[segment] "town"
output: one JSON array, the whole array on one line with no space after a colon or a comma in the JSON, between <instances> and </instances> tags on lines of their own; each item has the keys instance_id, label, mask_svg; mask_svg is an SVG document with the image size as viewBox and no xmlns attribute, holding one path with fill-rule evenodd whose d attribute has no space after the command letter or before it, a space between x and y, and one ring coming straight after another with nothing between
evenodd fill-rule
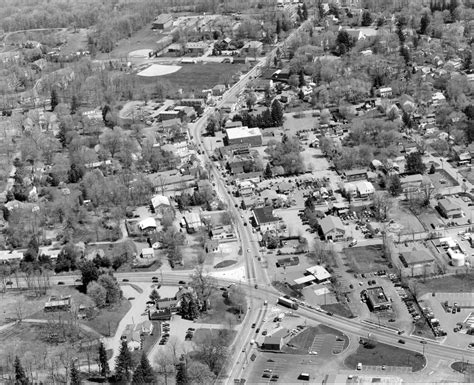
<instances>
[{"instance_id":1,"label":"town","mask_svg":"<svg viewBox=\"0 0 474 385\"><path fill-rule=\"evenodd\" d=\"M4 0L0 14L0 111L0 309L0 384L253 384L474 383L474 169L474 66L473 62L474 4L466 0L345 0L155 1L143 0L106 2L51 0L47 2Z\"/></svg>"}]
</instances>

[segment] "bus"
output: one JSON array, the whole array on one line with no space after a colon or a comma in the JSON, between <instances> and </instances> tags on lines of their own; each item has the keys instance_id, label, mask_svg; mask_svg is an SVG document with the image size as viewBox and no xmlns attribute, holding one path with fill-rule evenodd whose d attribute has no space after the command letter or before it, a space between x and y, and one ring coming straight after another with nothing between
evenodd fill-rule
<instances>
[{"instance_id":1,"label":"bus","mask_svg":"<svg viewBox=\"0 0 474 385\"><path fill-rule=\"evenodd\" d=\"M298 304L291 300L284 297L279 297L277 303L286 307L288 307L295 310L298 309Z\"/></svg>"}]
</instances>

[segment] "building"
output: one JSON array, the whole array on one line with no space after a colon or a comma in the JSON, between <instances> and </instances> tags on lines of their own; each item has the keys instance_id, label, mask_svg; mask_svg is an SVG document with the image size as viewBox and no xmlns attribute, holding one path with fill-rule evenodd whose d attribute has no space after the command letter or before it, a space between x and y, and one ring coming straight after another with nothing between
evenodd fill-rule
<instances>
[{"instance_id":1,"label":"building","mask_svg":"<svg viewBox=\"0 0 474 385\"><path fill-rule=\"evenodd\" d=\"M224 226L218 226L212 227L212 228L209 232L209 234L211 238L211 240L223 240L228 239L232 240L236 238L235 232L234 231L231 225L226 225Z\"/></svg>"},{"instance_id":2,"label":"building","mask_svg":"<svg viewBox=\"0 0 474 385\"><path fill-rule=\"evenodd\" d=\"M187 99L182 99L179 101L179 105L182 106L186 106L193 107L195 110L197 114L201 114L203 111L205 107L205 103L204 99L193 98Z\"/></svg>"},{"instance_id":3,"label":"building","mask_svg":"<svg viewBox=\"0 0 474 385\"><path fill-rule=\"evenodd\" d=\"M212 88L212 92L213 96L220 96L224 94L227 88L224 84L218 84Z\"/></svg>"},{"instance_id":4,"label":"building","mask_svg":"<svg viewBox=\"0 0 474 385\"><path fill-rule=\"evenodd\" d=\"M173 16L170 14L160 14L160 15L156 17L154 21L152 23L152 29L158 29L162 30L170 28L173 24Z\"/></svg>"},{"instance_id":5,"label":"building","mask_svg":"<svg viewBox=\"0 0 474 385\"><path fill-rule=\"evenodd\" d=\"M458 218L462 217L462 211L460 207L452 202L451 200L447 198L442 198L444 199L439 200L437 206L442 216L448 219Z\"/></svg>"},{"instance_id":6,"label":"building","mask_svg":"<svg viewBox=\"0 0 474 385\"><path fill-rule=\"evenodd\" d=\"M134 325L131 324L127 324L121 336L121 340L125 340L127 344L127 346L130 351L139 350L142 348L142 343L141 332L138 330L136 330Z\"/></svg>"},{"instance_id":7,"label":"building","mask_svg":"<svg viewBox=\"0 0 474 385\"><path fill-rule=\"evenodd\" d=\"M288 82L289 78L290 78L291 74L289 69L283 69L275 71L272 75L272 80L276 81L287 82Z\"/></svg>"},{"instance_id":8,"label":"building","mask_svg":"<svg viewBox=\"0 0 474 385\"><path fill-rule=\"evenodd\" d=\"M155 301L157 310L169 310L173 313L177 312L178 306L178 299L175 297L171 298L161 298Z\"/></svg>"},{"instance_id":9,"label":"building","mask_svg":"<svg viewBox=\"0 0 474 385\"><path fill-rule=\"evenodd\" d=\"M20 261L22 260L24 255L23 252L16 250L0 250L0 263L7 263L15 261Z\"/></svg>"},{"instance_id":10,"label":"building","mask_svg":"<svg viewBox=\"0 0 474 385\"><path fill-rule=\"evenodd\" d=\"M142 220L138 223L138 226L141 231L152 231L156 230L157 226L156 221L154 218L150 217Z\"/></svg>"},{"instance_id":11,"label":"building","mask_svg":"<svg viewBox=\"0 0 474 385\"><path fill-rule=\"evenodd\" d=\"M367 171L362 169L355 169L351 170L348 170L344 172L344 176L345 176L347 182L355 181L359 180L363 180L367 179Z\"/></svg>"},{"instance_id":12,"label":"building","mask_svg":"<svg viewBox=\"0 0 474 385\"><path fill-rule=\"evenodd\" d=\"M366 199L367 198L371 198L374 194L375 193L375 189L371 182L369 182L365 180L359 180L361 181L356 181L352 182L355 186L357 193L358 197Z\"/></svg>"},{"instance_id":13,"label":"building","mask_svg":"<svg viewBox=\"0 0 474 385\"><path fill-rule=\"evenodd\" d=\"M384 292L383 288L379 286L380 287L375 287L364 290L362 294L366 299L368 307L372 311L378 311L382 310L391 309L391 301L387 297Z\"/></svg>"},{"instance_id":14,"label":"building","mask_svg":"<svg viewBox=\"0 0 474 385\"><path fill-rule=\"evenodd\" d=\"M142 258L147 259L154 258L154 249L152 248L143 248L140 255L141 255Z\"/></svg>"},{"instance_id":15,"label":"building","mask_svg":"<svg viewBox=\"0 0 474 385\"><path fill-rule=\"evenodd\" d=\"M209 48L209 44L201 41L199 42L190 42L186 43L185 48L187 52L194 55L199 56L203 55Z\"/></svg>"},{"instance_id":16,"label":"building","mask_svg":"<svg viewBox=\"0 0 474 385\"><path fill-rule=\"evenodd\" d=\"M446 99L443 93L441 92L434 92L432 96L432 106L435 107L436 107L446 102Z\"/></svg>"},{"instance_id":17,"label":"building","mask_svg":"<svg viewBox=\"0 0 474 385\"><path fill-rule=\"evenodd\" d=\"M244 181L240 181L236 182L240 196L244 197L248 196L252 196L254 194L255 186L252 182L246 180Z\"/></svg>"},{"instance_id":18,"label":"building","mask_svg":"<svg viewBox=\"0 0 474 385\"><path fill-rule=\"evenodd\" d=\"M404 193L420 191L419 190L423 182L423 176L420 174L414 174L412 175L408 175L400 179L401 186Z\"/></svg>"},{"instance_id":19,"label":"building","mask_svg":"<svg viewBox=\"0 0 474 385\"><path fill-rule=\"evenodd\" d=\"M297 256L293 256L291 257L281 258L277 260L276 265L276 267L282 267L295 266L299 264L299 257Z\"/></svg>"},{"instance_id":20,"label":"building","mask_svg":"<svg viewBox=\"0 0 474 385\"><path fill-rule=\"evenodd\" d=\"M189 234L194 233L201 227L203 226L200 215L198 213L194 212L189 212L191 213L185 213L183 218L186 229Z\"/></svg>"},{"instance_id":21,"label":"building","mask_svg":"<svg viewBox=\"0 0 474 385\"><path fill-rule=\"evenodd\" d=\"M379 96L384 98L391 97L392 95L392 88L390 87L383 87L378 90L378 94Z\"/></svg>"},{"instance_id":22,"label":"building","mask_svg":"<svg viewBox=\"0 0 474 385\"><path fill-rule=\"evenodd\" d=\"M331 216L326 216L320 220L319 224L323 235L325 240L332 240L334 241L343 239L345 235L345 229L343 223L339 217Z\"/></svg>"},{"instance_id":23,"label":"building","mask_svg":"<svg viewBox=\"0 0 474 385\"><path fill-rule=\"evenodd\" d=\"M254 220L257 228L258 226L261 232L263 233L267 231L273 230L275 231L279 230L283 222L280 218L273 216L273 207L269 206L257 208L252 211Z\"/></svg>"},{"instance_id":24,"label":"building","mask_svg":"<svg viewBox=\"0 0 474 385\"><path fill-rule=\"evenodd\" d=\"M247 55L252 56L259 56L262 54L263 48L263 43L258 41L250 41L244 45L243 50Z\"/></svg>"},{"instance_id":25,"label":"building","mask_svg":"<svg viewBox=\"0 0 474 385\"><path fill-rule=\"evenodd\" d=\"M280 351L285 344L288 339L290 335L290 333L285 329L281 329L276 331L272 334L265 337L264 341L261 347L263 350Z\"/></svg>"},{"instance_id":26,"label":"building","mask_svg":"<svg viewBox=\"0 0 474 385\"><path fill-rule=\"evenodd\" d=\"M227 145L241 144L245 143L251 146L262 146L262 135L260 129L256 127L254 128L249 128L244 126L242 127L238 127L230 128L226 129L226 141Z\"/></svg>"},{"instance_id":27,"label":"building","mask_svg":"<svg viewBox=\"0 0 474 385\"><path fill-rule=\"evenodd\" d=\"M148 316L149 316L149 320L156 321L167 321L171 320L172 314L170 309L162 309L164 310L160 310L152 311L154 312L149 311Z\"/></svg>"},{"instance_id":28,"label":"building","mask_svg":"<svg viewBox=\"0 0 474 385\"><path fill-rule=\"evenodd\" d=\"M69 311L71 307L71 296L62 296L58 298L57 298L53 296L49 298L49 300L45 303L44 307L44 311L46 312L65 311Z\"/></svg>"},{"instance_id":29,"label":"building","mask_svg":"<svg viewBox=\"0 0 474 385\"><path fill-rule=\"evenodd\" d=\"M163 195L156 195L151 198L151 204L156 213L157 212L163 208L169 207L171 206L171 202L169 198Z\"/></svg>"},{"instance_id":30,"label":"building","mask_svg":"<svg viewBox=\"0 0 474 385\"><path fill-rule=\"evenodd\" d=\"M432 272L431 269L433 265L434 259L432 255L428 251L424 250L413 250L415 251L402 252L399 257L402 264L405 269L409 269L411 272L411 276L417 276L430 273Z\"/></svg>"},{"instance_id":31,"label":"building","mask_svg":"<svg viewBox=\"0 0 474 385\"><path fill-rule=\"evenodd\" d=\"M316 265L306 269L307 276L310 275L314 278L312 279L318 283L320 283L327 282L331 277L331 275L324 267L319 265Z\"/></svg>"},{"instance_id":32,"label":"building","mask_svg":"<svg viewBox=\"0 0 474 385\"><path fill-rule=\"evenodd\" d=\"M472 156L470 151L466 148L462 148L461 146L453 146L452 148L453 158L457 163L459 166L471 163Z\"/></svg>"}]
</instances>

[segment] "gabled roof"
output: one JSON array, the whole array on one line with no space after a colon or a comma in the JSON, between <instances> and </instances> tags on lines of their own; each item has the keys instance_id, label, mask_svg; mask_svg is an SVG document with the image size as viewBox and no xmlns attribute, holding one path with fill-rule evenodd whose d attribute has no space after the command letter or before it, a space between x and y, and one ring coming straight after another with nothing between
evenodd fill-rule
<instances>
[{"instance_id":1,"label":"gabled roof","mask_svg":"<svg viewBox=\"0 0 474 385\"><path fill-rule=\"evenodd\" d=\"M321 227L323 234L326 234L331 232L332 231L336 230L345 231L344 225L339 217L332 216L328 216L322 219L321 219L319 223Z\"/></svg>"},{"instance_id":2,"label":"gabled roof","mask_svg":"<svg viewBox=\"0 0 474 385\"><path fill-rule=\"evenodd\" d=\"M278 222L280 219L274 216L273 213L273 208L270 206L264 206L266 207L257 208L253 210L254 215L257 222L257 225L269 223Z\"/></svg>"}]
</instances>

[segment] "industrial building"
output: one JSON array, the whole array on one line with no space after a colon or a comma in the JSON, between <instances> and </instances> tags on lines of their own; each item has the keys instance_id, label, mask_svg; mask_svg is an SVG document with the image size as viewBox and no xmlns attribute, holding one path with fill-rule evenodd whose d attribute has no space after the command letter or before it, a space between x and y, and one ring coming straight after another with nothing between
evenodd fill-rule
<instances>
[{"instance_id":1,"label":"industrial building","mask_svg":"<svg viewBox=\"0 0 474 385\"><path fill-rule=\"evenodd\" d=\"M244 144L248 144L251 146L262 146L262 134L259 128L255 127L251 128L244 126L242 127L238 127L230 128L226 129L226 141L227 145Z\"/></svg>"}]
</instances>

